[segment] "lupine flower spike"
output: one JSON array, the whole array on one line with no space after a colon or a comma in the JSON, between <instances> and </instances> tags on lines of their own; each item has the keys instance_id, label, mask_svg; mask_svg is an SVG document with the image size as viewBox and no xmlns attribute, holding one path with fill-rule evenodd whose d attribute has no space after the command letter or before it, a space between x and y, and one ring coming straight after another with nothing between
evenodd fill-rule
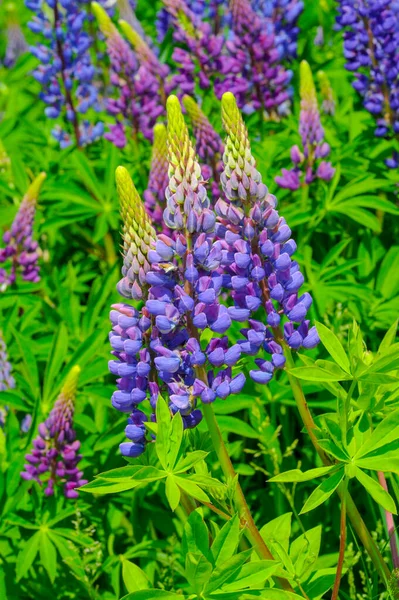
<instances>
[{"instance_id":1,"label":"lupine flower spike","mask_svg":"<svg viewBox=\"0 0 399 600\"><path fill-rule=\"evenodd\" d=\"M96 2L92 2L92 8L100 28L106 39L108 54L110 59L111 77L111 83L114 89L113 98L108 98L106 105L107 111L117 118L117 123L110 126L110 132L106 133L105 137L118 147L122 148L127 144L126 129L131 128L134 137L140 131L147 139L151 140L153 127L157 118L165 110L159 100L159 81L147 69L140 67L135 54L121 36L105 10Z\"/></svg>"},{"instance_id":2,"label":"lupine flower spike","mask_svg":"<svg viewBox=\"0 0 399 600\"><path fill-rule=\"evenodd\" d=\"M223 243L214 240L215 213L210 209L208 196L202 182L201 173L182 113L179 101L174 95L167 100L168 130L169 183L166 193L167 204L164 213L165 224L174 231L174 239L163 234L158 235L154 249L147 252L151 270L146 273L146 281L149 287L146 301L141 313L128 304L114 305L111 314L112 330L110 340L115 358L109 364L111 372L118 376L118 391L113 394L112 405L122 412L130 413L126 435L132 441L121 444L121 452L128 456L136 456L145 450L146 437L144 423L148 418L138 406L147 398L154 413L159 393L169 399L169 407L172 413L180 412L185 428L195 427L203 416L196 406L199 398L206 403L240 391L245 381L243 373L233 376L232 369L240 357L240 347L236 345L230 347L226 336L213 338L204 351L199 343L202 329L208 328L217 334L225 334L231 323L227 308L219 303L218 297L223 283L223 277L219 272ZM132 219L137 214L132 208ZM117 178L121 171L118 167Z\"/></svg>"},{"instance_id":3,"label":"lupine flower spike","mask_svg":"<svg viewBox=\"0 0 399 600\"><path fill-rule=\"evenodd\" d=\"M210 123L208 119L195 101L190 96L183 96L183 104L192 123L194 137L196 141L196 149L201 160L201 168L204 179L208 180L212 179L212 194L214 199L217 200L220 194L219 183L220 179L220 175L223 169L223 164L221 159L224 149L223 144L221 139Z\"/></svg>"},{"instance_id":4,"label":"lupine flower spike","mask_svg":"<svg viewBox=\"0 0 399 600\"><path fill-rule=\"evenodd\" d=\"M24 35L17 17L16 8L15 3L10 3L5 6L5 8L7 15L6 33L7 41L6 52L3 65L8 68L12 67L20 56L28 51L28 45L25 39Z\"/></svg>"},{"instance_id":5,"label":"lupine flower spike","mask_svg":"<svg viewBox=\"0 0 399 600\"><path fill-rule=\"evenodd\" d=\"M258 383L267 383L272 377L274 370L284 366L285 360L283 349L285 344L294 349L311 348L319 342L316 328L310 328L306 315L312 303L312 297L306 292L299 296L299 291L304 281L297 262L291 258L296 249L296 243L291 237L291 230L276 210L277 200L268 190L255 166L255 161L251 153L247 132L233 95L227 92L222 99L223 122L227 133L224 157L225 169L221 180L225 194L229 202L220 199L216 205L216 210L219 216L216 232L224 241L222 264L225 271L225 283L232 291L234 305L227 310L233 320L248 324L241 330L245 339L239 341L240 351L246 354L256 356L255 362L258 368L250 371L251 378ZM265 311L266 315L259 320L255 319L258 309Z\"/></svg>"},{"instance_id":6,"label":"lupine flower spike","mask_svg":"<svg viewBox=\"0 0 399 600\"><path fill-rule=\"evenodd\" d=\"M300 86L301 106L299 128L302 144L302 150L295 144L291 149L291 159L295 166L291 170L283 169L282 175L275 178L276 183L281 187L293 190L297 190L303 183L308 185L317 178L328 181L333 177L335 170L330 163L323 160L330 154L330 145L324 141L324 130L321 124L316 92L311 70L307 61L302 61L300 67Z\"/></svg>"},{"instance_id":7,"label":"lupine flower spike","mask_svg":"<svg viewBox=\"0 0 399 600\"><path fill-rule=\"evenodd\" d=\"M324 71L318 71L318 77L322 99L321 107L324 113L327 114L334 115L335 111L335 103L333 91L330 81L327 75Z\"/></svg>"},{"instance_id":8,"label":"lupine flower spike","mask_svg":"<svg viewBox=\"0 0 399 600\"><path fill-rule=\"evenodd\" d=\"M151 218L146 212L142 201L126 169L118 166L116 173L116 181L120 204L123 227L122 237L123 241L123 262L122 273L123 277L118 284L118 292L126 298L132 298L136 300L140 300L146 297L147 284L146 275L150 268L148 260L148 254L151 248L155 247L156 234L151 222Z\"/></svg>"},{"instance_id":9,"label":"lupine flower spike","mask_svg":"<svg viewBox=\"0 0 399 600\"><path fill-rule=\"evenodd\" d=\"M10 229L3 235L3 240L6 245L4 249L0 249L0 263L5 263L5 268L0 268L0 285L3 289L7 286L15 282L18 273L20 272L24 281L38 282L40 279L39 274L38 255L39 251L38 242L33 239L33 225L38 195L46 174L42 172L34 181L29 188L18 210Z\"/></svg>"},{"instance_id":10,"label":"lupine flower spike","mask_svg":"<svg viewBox=\"0 0 399 600\"><path fill-rule=\"evenodd\" d=\"M12 371L12 367L9 361L8 356L7 349L2 332L0 330L0 392L3 391L14 388L15 386L15 381L11 373Z\"/></svg>"},{"instance_id":11,"label":"lupine flower spike","mask_svg":"<svg viewBox=\"0 0 399 600\"><path fill-rule=\"evenodd\" d=\"M354 2L350 0L339 0L339 4L337 20L337 29L344 29L344 56L346 60L345 68L354 74L353 87L362 95L364 102L364 107L375 117L377 126L374 133L378 137L397 137L399 133L399 80L398 76L399 18L397 3L389 0L376 0L372 2ZM392 157L386 160L386 165L390 168L399 168L399 153L395 151Z\"/></svg>"},{"instance_id":12,"label":"lupine flower spike","mask_svg":"<svg viewBox=\"0 0 399 600\"><path fill-rule=\"evenodd\" d=\"M90 56L91 39L86 30L88 15L83 2L44 0L25 0L25 4L35 15L28 25L35 34L42 36L43 42L31 47L31 53L41 62L33 74L42 87L40 97L47 106L45 110L46 118L55 119L62 117L63 123L55 126L52 133L62 148L70 146L74 135L76 146L83 146L97 139L103 132L103 125L100 121L94 124L87 119L81 119L89 110L100 110L97 88L94 83L95 69Z\"/></svg>"},{"instance_id":13,"label":"lupine flower spike","mask_svg":"<svg viewBox=\"0 0 399 600\"><path fill-rule=\"evenodd\" d=\"M145 204L145 209L157 231L166 233L170 232L163 220L163 212L165 208L165 193L168 182L168 177L167 138L167 133L165 125L161 124L156 124L154 128L151 166L148 184L148 186L143 195Z\"/></svg>"},{"instance_id":14,"label":"lupine flower spike","mask_svg":"<svg viewBox=\"0 0 399 600\"><path fill-rule=\"evenodd\" d=\"M83 473L77 466L82 457L79 453L80 443L76 438L76 434L73 425L74 407L80 370L79 366L74 366L70 372L59 396L49 416L38 428L38 435L33 442L33 447L31 453L26 455L26 462L21 477L26 480L38 482L41 486L45 486L44 493L48 496L54 495L56 486L62 487L66 497L70 499L79 497L76 489L88 482L83 479Z\"/></svg>"}]
</instances>

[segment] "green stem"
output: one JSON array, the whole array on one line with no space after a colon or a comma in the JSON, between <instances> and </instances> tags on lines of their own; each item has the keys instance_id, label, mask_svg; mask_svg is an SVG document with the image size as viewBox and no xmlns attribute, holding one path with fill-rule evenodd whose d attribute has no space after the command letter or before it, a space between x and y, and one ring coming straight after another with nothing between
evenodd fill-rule
<instances>
[{"instance_id":1,"label":"green stem","mask_svg":"<svg viewBox=\"0 0 399 600\"><path fill-rule=\"evenodd\" d=\"M387 585L390 577L390 573L376 544L366 526L354 502L349 493L346 493L346 511L351 523L359 538L369 555L376 569L385 585ZM316 451L325 465L329 465L333 464L329 457L319 445L317 437L315 432L319 430L315 423L307 405L300 381L287 372L297 406L297 407L305 427ZM289 370L295 367L295 365L290 350L285 344L284 351L286 358L286 365ZM339 487L337 491L342 501L342 491Z\"/></svg>"},{"instance_id":2,"label":"green stem","mask_svg":"<svg viewBox=\"0 0 399 600\"><path fill-rule=\"evenodd\" d=\"M339 591L342 575L345 552L346 540L346 514L347 486L348 484L346 479L340 486L342 490L341 503L340 530L340 540L339 555L336 574L331 600L338 600Z\"/></svg>"},{"instance_id":3,"label":"green stem","mask_svg":"<svg viewBox=\"0 0 399 600\"><path fill-rule=\"evenodd\" d=\"M211 438L214 449L218 457L221 467L226 479L235 479L236 473L225 445L217 422L214 413L212 405L208 404L202 404L203 412ZM259 532L253 518L238 480L235 491L235 501L239 511L241 519L245 522L248 538L260 557L269 560L274 560L273 556ZM280 578L276 578L283 589L290 591L294 591L287 580Z\"/></svg>"}]
</instances>

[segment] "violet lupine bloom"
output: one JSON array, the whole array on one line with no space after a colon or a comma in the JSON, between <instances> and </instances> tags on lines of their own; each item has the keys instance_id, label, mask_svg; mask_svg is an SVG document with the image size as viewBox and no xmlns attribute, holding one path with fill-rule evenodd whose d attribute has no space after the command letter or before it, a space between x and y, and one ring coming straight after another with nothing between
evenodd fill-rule
<instances>
[{"instance_id":1,"label":"violet lupine bloom","mask_svg":"<svg viewBox=\"0 0 399 600\"><path fill-rule=\"evenodd\" d=\"M40 279L39 274L38 255L39 251L38 242L33 239L33 225L38 195L42 184L46 176L46 173L41 173L32 183L23 199L16 215L10 229L3 236L3 240L6 245L5 248L0 249L0 264L5 263L5 268L0 268L0 285L3 289L7 286L14 283L19 272L23 280L37 283Z\"/></svg>"},{"instance_id":2,"label":"violet lupine bloom","mask_svg":"<svg viewBox=\"0 0 399 600\"><path fill-rule=\"evenodd\" d=\"M220 180L220 175L223 169L223 164L221 159L224 151L224 147L221 139L210 123L206 116L195 101L190 96L183 96L183 104L192 123L194 137L196 142L196 149L201 160L201 167L202 175L205 180L211 180L212 197L215 201L219 198L220 194L219 184Z\"/></svg>"},{"instance_id":3,"label":"violet lupine bloom","mask_svg":"<svg viewBox=\"0 0 399 600\"><path fill-rule=\"evenodd\" d=\"M277 200L268 190L255 166L255 161L251 153L247 132L233 95L227 92L222 99L222 114L227 136L223 160L225 167L221 180L227 201L220 199L215 206L219 218L216 233L223 241L222 265L224 270L224 282L231 290L234 305L228 309L229 316L236 321L248 324L241 330L245 339L238 342L242 353L258 357L254 360L258 368L250 371L251 378L258 383L265 384L272 378L274 370L283 367L285 363L284 348L285 344L294 349L315 347L319 340L315 327L310 328L306 315L312 303L312 298L308 292L300 294L300 289L305 281L297 263L292 257L296 249L296 243L291 237L291 231L284 219L276 211ZM265 317L256 318L260 310L265 311Z\"/></svg>"},{"instance_id":4,"label":"violet lupine bloom","mask_svg":"<svg viewBox=\"0 0 399 600\"><path fill-rule=\"evenodd\" d=\"M79 366L74 366L70 372L59 396L49 416L38 428L39 435L34 439L32 451L25 458L27 462L20 476L25 480L38 482L41 486L45 486L44 493L48 496L54 496L56 486L62 487L66 498L73 499L78 497L77 488L88 482L83 477L83 472L79 470L78 464L82 457L79 453L80 443L76 438L76 434L73 425L74 407L80 370Z\"/></svg>"},{"instance_id":5,"label":"violet lupine bloom","mask_svg":"<svg viewBox=\"0 0 399 600\"><path fill-rule=\"evenodd\" d=\"M252 7L265 18L268 26L268 31L273 32L276 38L276 45L279 50L280 58L289 60L295 58L297 53L297 44L299 29L297 21L304 8L304 2L301 0L252 0Z\"/></svg>"},{"instance_id":6,"label":"violet lupine bloom","mask_svg":"<svg viewBox=\"0 0 399 600\"><path fill-rule=\"evenodd\" d=\"M127 304L114 305L110 315L113 326L110 339L115 359L109 363L110 371L118 376L118 390L112 397L112 405L122 412L130 413L126 434L131 441L121 444L121 452L126 456L137 456L145 450L145 422L148 418L138 406L146 399L150 400L151 409L155 411L158 394L168 398L171 413L181 412L184 428L195 427L202 418L201 412L196 408L197 401L210 402L240 391L246 381L243 374L233 375L232 368L240 358L240 348L237 344L230 346L226 336L213 338L205 349L201 349L199 333L207 327L216 334L224 334L230 326L231 320L226 307L219 303L218 297L223 284L223 277L219 272L223 243L214 240L215 215L211 208L202 180L201 174L182 114L179 101L174 95L167 101L169 170L170 178L166 194L167 203L164 215L166 225L175 232L174 239L163 234L156 236L154 249L147 253L151 269L147 272L148 296L141 312ZM130 180L125 169L118 167L116 175L119 189L124 188L124 196L132 195L133 184ZM134 195L130 207L132 220L138 211Z\"/></svg>"},{"instance_id":7,"label":"violet lupine bloom","mask_svg":"<svg viewBox=\"0 0 399 600\"><path fill-rule=\"evenodd\" d=\"M212 25L213 33L217 34L220 30L223 24L225 24L229 15L228 6L228 0L186 0L187 7L200 19L209 19ZM166 8L161 8L157 13L156 20L157 38L159 43L163 42L168 31L173 26L173 18Z\"/></svg>"},{"instance_id":8,"label":"violet lupine bloom","mask_svg":"<svg viewBox=\"0 0 399 600\"><path fill-rule=\"evenodd\" d=\"M163 0L166 9L172 17L173 29L173 37L176 42L185 46L185 48L175 46L172 57L177 66L179 73L172 77L171 84L183 94L193 95L196 81L203 90L211 87L211 79L219 73L222 65L221 54L224 44L223 36L213 34L210 23L203 21L192 11L184 0Z\"/></svg>"},{"instance_id":9,"label":"violet lupine bloom","mask_svg":"<svg viewBox=\"0 0 399 600\"><path fill-rule=\"evenodd\" d=\"M166 226L163 219L163 212L165 208L165 193L169 180L168 173L167 142L167 134L166 127L162 124L156 124L154 128L151 166L148 184L147 188L144 192L143 197L144 197L145 209L151 220L152 224L156 230L167 234L171 231Z\"/></svg>"},{"instance_id":10,"label":"violet lupine bloom","mask_svg":"<svg viewBox=\"0 0 399 600\"><path fill-rule=\"evenodd\" d=\"M9 361L8 357L7 348L1 330L0 333L0 392L3 391L14 388L15 386L15 381L11 373L12 371L12 367Z\"/></svg>"},{"instance_id":11,"label":"violet lupine bloom","mask_svg":"<svg viewBox=\"0 0 399 600\"><path fill-rule=\"evenodd\" d=\"M55 125L52 133L63 149L71 144L73 136L77 146L83 146L96 140L103 134L103 125L100 121L94 124L81 117L91 110L99 111L97 88L94 83L95 69L92 63L90 53L91 40L85 28L88 17L84 0L25 0L26 6L36 14L27 26L36 34L42 36L43 42L31 47L31 53L41 62L32 74L42 87L40 97L46 105L45 114L49 119L62 119L64 123ZM65 121L69 124L65 127Z\"/></svg>"},{"instance_id":12,"label":"violet lupine bloom","mask_svg":"<svg viewBox=\"0 0 399 600\"><path fill-rule=\"evenodd\" d=\"M123 277L117 287L119 294L126 298L137 300L145 299L148 291L146 276L150 268L148 257L149 251L155 247L156 233L152 225L150 216L146 212L140 197L126 170L121 167L116 170L116 181L120 204L123 227L122 231L123 245L123 262L122 273Z\"/></svg>"},{"instance_id":13,"label":"violet lupine bloom","mask_svg":"<svg viewBox=\"0 0 399 600\"><path fill-rule=\"evenodd\" d=\"M96 2L92 2L92 7L100 28L106 39L107 51L110 61L110 80L113 87L114 97L107 99L106 106L107 112L117 118L117 123L110 126L110 131L105 134L105 138L111 141L116 147L123 148L127 143L126 130L131 128L133 137L137 136L140 131L146 139L152 140L152 133L157 117L164 112L164 108L160 100L158 79L144 66L140 66L135 54L119 33L104 9Z\"/></svg>"},{"instance_id":14,"label":"violet lupine bloom","mask_svg":"<svg viewBox=\"0 0 399 600\"><path fill-rule=\"evenodd\" d=\"M16 7L12 2L6 6L5 9L7 13L6 36L7 43L6 46L6 51L3 63L6 68L12 67L20 56L28 51L29 48L17 17L16 11Z\"/></svg>"},{"instance_id":15,"label":"violet lupine bloom","mask_svg":"<svg viewBox=\"0 0 399 600\"><path fill-rule=\"evenodd\" d=\"M335 171L330 162L323 160L330 154L330 146L324 140L324 130L321 124L316 92L311 71L309 65L306 61L302 61L300 67L300 84L301 106L299 128L302 144L302 150L295 144L291 149L291 159L295 166L291 170L283 169L282 174L274 179L280 187L296 191L301 185L301 177L303 176L304 184L310 184L317 178L327 181L331 180L334 175Z\"/></svg>"},{"instance_id":16,"label":"violet lupine bloom","mask_svg":"<svg viewBox=\"0 0 399 600\"><path fill-rule=\"evenodd\" d=\"M286 69L280 62L281 58L274 32L268 30L267 22L253 10L249 0L231 0L232 26L235 35L233 39L226 44L232 61L231 65L227 62L222 70L225 79L214 87L219 98L224 91L232 91L237 97L239 106L244 108L248 112L259 110L269 118L276 119L288 112L291 94L290 83L292 72Z\"/></svg>"},{"instance_id":17,"label":"violet lupine bloom","mask_svg":"<svg viewBox=\"0 0 399 600\"><path fill-rule=\"evenodd\" d=\"M354 74L353 87L360 93L363 98L364 107L374 116L377 122L375 133L376 137L390 137L399 134L399 14L397 2L393 0L374 0L354 2L350 0L339 0L339 4L337 20L337 29L344 29L344 56L346 60L345 68ZM386 160L386 165L390 168L399 168L399 154L395 152L392 158Z\"/></svg>"},{"instance_id":18,"label":"violet lupine bloom","mask_svg":"<svg viewBox=\"0 0 399 600\"><path fill-rule=\"evenodd\" d=\"M324 71L320 71L317 73L320 87L320 92L322 97L322 101L321 108L325 114L334 115L335 111L335 104L334 95L330 80L327 75Z\"/></svg>"}]
</instances>

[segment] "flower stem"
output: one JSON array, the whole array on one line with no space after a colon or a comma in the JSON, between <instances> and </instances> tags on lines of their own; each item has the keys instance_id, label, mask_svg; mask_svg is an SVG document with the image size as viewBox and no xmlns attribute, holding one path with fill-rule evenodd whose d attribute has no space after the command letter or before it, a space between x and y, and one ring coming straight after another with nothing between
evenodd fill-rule
<instances>
[{"instance_id":1,"label":"flower stem","mask_svg":"<svg viewBox=\"0 0 399 600\"><path fill-rule=\"evenodd\" d=\"M274 560L273 556L258 530L251 513L240 485L237 480L235 495L235 501L239 510L240 516L245 522L248 538L254 547L260 557L269 560ZM234 479L236 474L225 445L211 404L203 404L202 407L204 415L215 451L218 457L221 467L226 478ZM292 587L287 580L280 578L276 578L283 589L293 591Z\"/></svg>"},{"instance_id":2,"label":"flower stem","mask_svg":"<svg viewBox=\"0 0 399 600\"><path fill-rule=\"evenodd\" d=\"M331 600L338 600L338 596L342 575L345 551L346 541L346 510L347 488L347 479L341 485L342 490L341 503L340 530L340 542L338 563L337 568Z\"/></svg>"},{"instance_id":3,"label":"flower stem","mask_svg":"<svg viewBox=\"0 0 399 600\"><path fill-rule=\"evenodd\" d=\"M349 493L347 491L345 504L347 514L355 531L370 557L383 582L387 585L390 577L390 573L379 550ZM316 451L325 465L329 465L333 464L329 457L319 445L316 433L318 429L309 410L302 388L300 381L293 376L287 373L293 392L297 407L305 427ZM286 365L289 370L295 367L291 352L288 346L284 344L284 353L286 357ZM342 489L339 487L337 491L342 501Z\"/></svg>"},{"instance_id":4,"label":"flower stem","mask_svg":"<svg viewBox=\"0 0 399 600\"><path fill-rule=\"evenodd\" d=\"M391 552L393 565L394 569L399 569L399 556L396 536L395 527L393 516L391 512L385 510L385 516L388 533ZM388 489L387 482L385 476L383 472L378 472L378 478L381 485L388 493Z\"/></svg>"}]
</instances>

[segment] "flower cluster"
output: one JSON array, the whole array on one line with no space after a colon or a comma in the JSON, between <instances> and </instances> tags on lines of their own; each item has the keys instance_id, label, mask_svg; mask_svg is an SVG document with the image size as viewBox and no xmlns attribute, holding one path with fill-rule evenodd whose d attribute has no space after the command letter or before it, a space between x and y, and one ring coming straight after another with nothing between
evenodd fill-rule
<instances>
[{"instance_id":1,"label":"flower cluster","mask_svg":"<svg viewBox=\"0 0 399 600\"><path fill-rule=\"evenodd\" d=\"M325 114L334 115L335 111L335 103L333 91L330 80L327 75L324 71L318 71L318 77L322 99L321 108Z\"/></svg>"},{"instance_id":2,"label":"flower cluster","mask_svg":"<svg viewBox=\"0 0 399 600\"><path fill-rule=\"evenodd\" d=\"M35 34L42 36L43 42L31 47L31 51L40 63L33 74L42 87L40 98L46 103L45 115L51 119L57 119L62 115L70 125L66 128L56 125L52 132L62 148L69 146L72 142L71 129L77 146L84 146L101 136L103 132L103 124L99 122L93 125L87 118L82 120L80 115L85 115L92 109L99 110L97 89L94 83L95 71L90 55L91 38L85 30L88 17L84 0L71 1L45 0L25 0L26 5L35 15L28 25Z\"/></svg>"},{"instance_id":3,"label":"flower cluster","mask_svg":"<svg viewBox=\"0 0 399 600\"><path fill-rule=\"evenodd\" d=\"M192 123L194 137L196 141L196 149L201 160L202 177L207 180L212 180L212 196L216 201L220 194L219 184L221 172L223 168L223 164L221 159L224 149L222 141L220 137L214 129L206 116L195 101L190 96L183 96L183 104Z\"/></svg>"},{"instance_id":4,"label":"flower cluster","mask_svg":"<svg viewBox=\"0 0 399 600\"><path fill-rule=\"evenodd\" d=\"M299 28L297 23L298 19L304 8L304 2L301 0L253 0L253 8L259 12L265 17L269 30L274 32L276 39L276 45L282 59L291 59L296 57Z\"/></svg>"},{"instance_id":5,"label":"flower cluster","mask_svg":"<svg viewBox=\"0 0 399 600\"><path fill-rule=\"evenodd\" d=\"M235 34L234 38L226 43L230 61L224 61L223 72L226 76L221 85L216 85L216 91L219 97L227 90L231 91L237 97L239 106L244 107L246 111L260 110L270 118L276 118L288 112L291 94L290 83L292 76L291 71L285 69L280 62L281 56L274 31L268 27L267 21L254 11L249 0L231 0L232 27Z\"/></svg>"},{"instance_id":6,"label":"flower cluster","mask_svg":"<svg viewBox=\"0 0 399 600\"><path fill-rule=\"evenodd\" d=\"M397 2L390 0L372 0L368 2L353 2L349 0L340 0L337 19L337 29L344 29L344 54L346 61L345 68L354 74L353 87L363 96L364 106L376 119L377 123L375 134L378 137L388 137L399 134L399 14ZM399 156L396 152L386 163L389 168L397 168L399 164Z\"/></svg>"},{"instance_id":7,"label":"flower cluster","mask_svg":"<svg viewBox=\"0 0 399 600\"><path fill-rule=\"evenodd\" d=\"M14 388L15 386L15 381L11 373L12 367L9 361L8 357L7 348L1 330L0 332L0 392L3 391Z\"/></svg>"},{"instance_id":8,"label":"flower cluster","mask_svg":"<svg viewBox=\"0 0 399 600\"><path fill-rule=\"evenodd\" d=\"M48 496L54 495L56 486L63 486L65 497L71 499L79 497L76 489L88 482L83 479L83 472L79 470L78 464L82 457L79 453L80 443L76 438L76 434L73 425L74 405L76 396L77 384L80 371L79 366L74 366L70 372L59 396L48 418L37 427L39 435L34 439L32 451L25 458L27 462L21 475L23 479L29 481L33 480L45 486L44 493Z\"/></svg>"},{"instance_id":9,"label":"flower cluster","mask_svg":"<svg viewBox=\"0 0 399 600\"><path fill-rule=\"evenodd\" d=\"M141 50L141 57L145 56L147 62L141 66L136 55L122 37L106 12L97 2L93 2L92 7L100 28L106 39L107 50L110 61L110 81L113 88L113 97L107 99L106 104L107 112L116 118L117 122L110 126L110 131L104 136L118 147L122 148L127 144L126 131L126 124L131 129L134 137L140 132L148 139L152 141L152 134L154 125L158 116L164 112L164 108L160 99L159 80L162 70L155 76L153 72L155 61L151 60L153 56L149 49L145 54L143 47L147 47L143 39L139 46ZM130 27L128 23L124 22L125 27L135 34L136 38L140 38Z\"/></svg>"},{"instance_id":10,"label":"flower cluster","mask_svg":"<svg viewBox=\"0 0 399 600\"><path fill-rule=\"evenodd\" d=\"M16 7L12 2L6 5L5 9L7 13L6 36L7 40L6 51L3 63L6 68L12 67L20 56L28 51L28 46L24 35L18 20L16 12Z\"/></svg>"},{"instance_id":11,"label":"flower cluster","mask_svg":"<svg viewBox=\"0 0 399 600\"><path fill-rule=\"evenodd\" d=\"M291 149L291 159L295 166L291 170L283 169L282 175L275 178L276 183L281 187L293 190L299 189L301 182L301 176L304 175L304 183L309 184L316 178L328 181L333 177L335 170L330 163L323 160L330 154L330 147L324 140L324 130L321 124L316 92L311 70L307 61L302 61L300 67L300 84L301 106L299 128L302 145L302 151L296 144Z\"/></svg>"},{"instance_id":12,"label":"flower cluster","mask_svg":"<svg viewBox=\"0 0 399 600\"><path fill-rule=\"evenodd\" d=\"M184 94L193 95L196 81L202 89L207 89L211 84L211 80L217 73L222 72L221 54L224 44L224 37L213 33L210 23L202 20L200 16L191 10L185 0L163 0L166 9L170 15L173 25L173 37L176 42L186 47L175 47L172 57L177 66L179 72L172 77L171 84Z\"/></svg>"},{"instance_id":13,"label":"flower cluster","mask_svg":"<svg viewBox=\"0 0 399 600\"><path fill-rule=\"evenodd\" d=\"M222 26L226 22L228 15L228 0L187 0L186 4L191 11L198 17L202 19L207 18L212 21L213 29L214 34L218 34ZM161 8L157 14L156 25L158 36L158 40L161 44L172 24L172 17L166 8Z\"/></svg>"},{"instance_id":14,"label":"flower cluster","mask_svg":"<svg viewBox=\"0 0 399 600\"><path fill-rule=\"evenodd\" d=\"M34 181L29 188L18 210L10 229L3 236L3 240L6 245L5 248L0 249L0 264L5 262L5 268L0 268L0 285L4 287L15 282L17 273L21 272L22 277L25 281L36 282L40 280L39 274L38 255L38 242L33 239L33 225L38 195L42 184L46 176L46 173L41 173Z\"/></svg>"},{"instance_id":15,"label":"flower cluster","mask_svg":"<svg viewBox=\"0 0 399 600\"><path fill-rule=\"evenodd\" d=\"M198 398L207 403L240 392L246 379L243 374L233 376L232 369L239 359L241 352L238 345L229 346L227 336L219 337L229 329L231 321L227 308L218 301L224 277L219 271L222 255L222 243L214 239L215 215L202 182L201 171L182 115L179 100L173 95L167 101L168 131L169 182L166 192L165 224L174 231L173 238L160 233L154 241L154 249L148 244L147 260L151 267L144 276L148 287L144 308L140 311L127 304L114 305L111 314L112 329L110 340L115 359L110 362L110 371L118 376L118 391L113 394L112 403L115 408L131 414L126 434L131 441L121 445L122 454L135 457L145 449L145 414L137 406L148 398L154 412L159 394L167 396L171 413L181 412L185 428L193 427L201 420L201 413L196 407ZM117 183L122 202L131 197L129 219L134 220L140 211L137 202L135 189L125 170L120 166L117 171ZM203 349L200 343L201 332L207 328L218 335Z\"/></svg>"},{"instance_id":16,"label":"flower cluster","mask_svg":"<svg viewBox=\"0 0 399 600\"><path fill-rule=\"evenodd\" d=\"M163 213L165 206L165 193L168 181L167 137L166 127L162 124L156 124L154 128L151 166L148 185L143 195L145 204L145 209L151 220L153 225L158 231L166 233L169 231L163 220Z\"/></svg>"},{"instance_id":17,"label":"flower cluster","mask_svg":"<svg viewBox=\"0 0 399 600\"><path fill-rule=\"evenodd\" d=\"M263 348L270 357L270 361L260 357L255 359L258 368L250 372L251 378L258 383L267 383L271 378L275 369L283 367L285 363L283 348L285 344L296 350L301 347L310 348L318 343L316 328L310 328L306 315L313 301L309 293L298 294L304 279L297 262L291 258L296 250L296 243L291 237L291 231L284 219L278 215L275 196L269 193L262 181L250 149L247 132L233 95L227 92L222 99L222 110L224 125L228 135L223 159L225 166L221 181L228 202L220 199L216 205L216 210L219 216L217 234L225 240L222 262L226 275L224 283L230 288L234 305L227 310L234 321L249 323L242 331L245 339L239 342L241 352L250 355L257 355ZM266 315L259 320L254 317L262 310ZM283 325L283 316L287 319Z\"/></svg>"}]
</instances>

